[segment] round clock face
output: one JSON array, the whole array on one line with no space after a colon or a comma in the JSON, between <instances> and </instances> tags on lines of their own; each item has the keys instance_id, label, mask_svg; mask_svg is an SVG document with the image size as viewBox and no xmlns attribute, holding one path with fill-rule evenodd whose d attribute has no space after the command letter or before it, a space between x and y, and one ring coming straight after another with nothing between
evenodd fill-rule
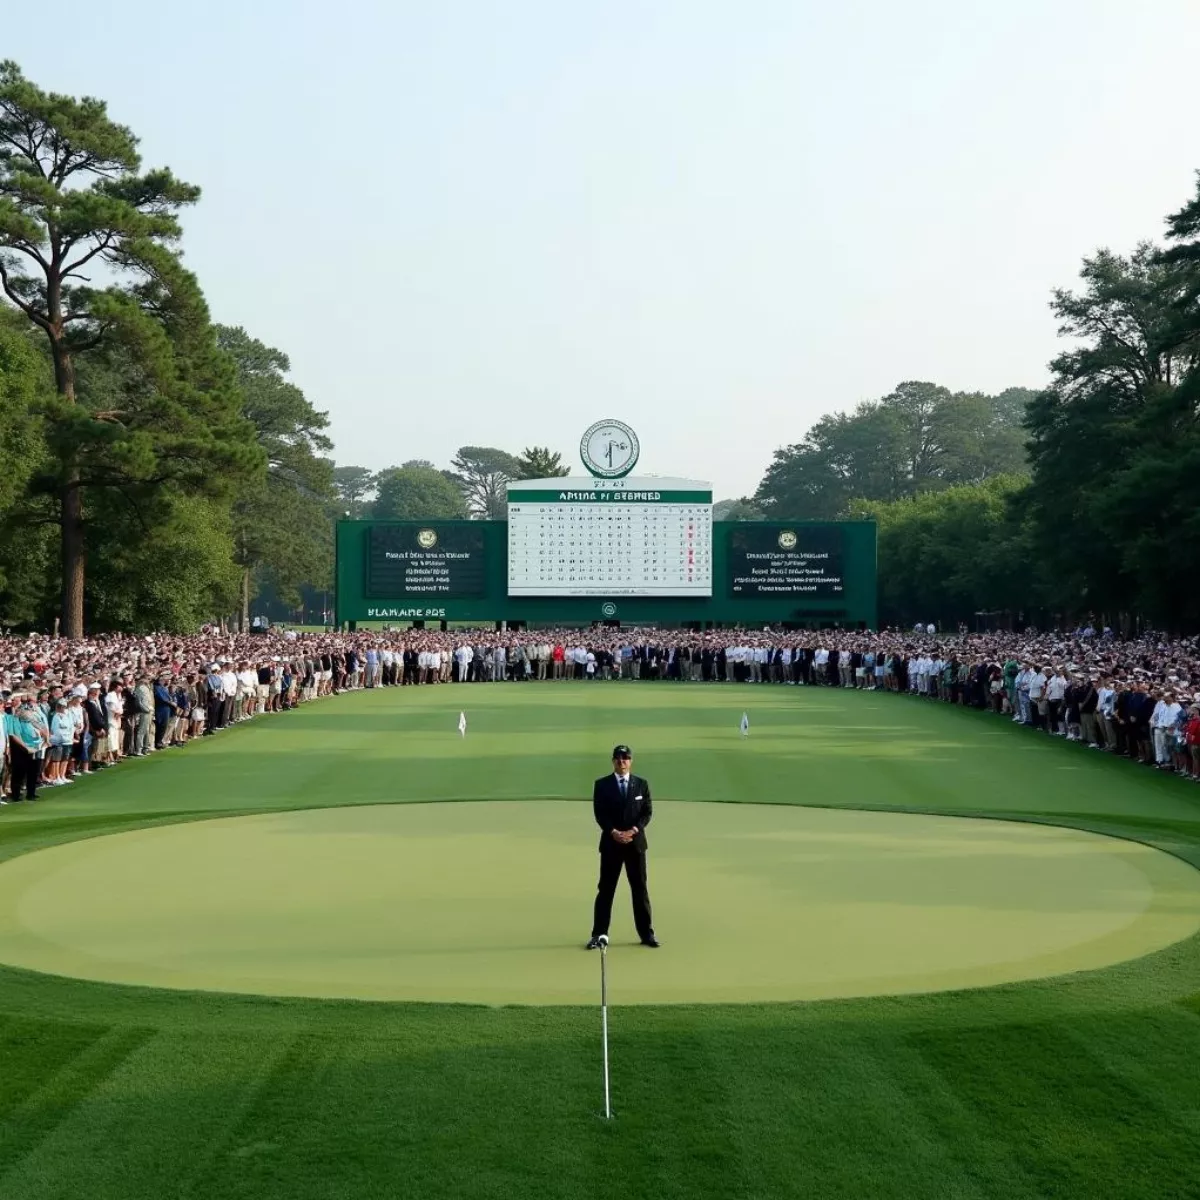
<instances>
[{"instance_id":1,"label":"round clock face","mask_svg":"<svg viewBox=\"0 0 1200 1200\"><path fill-rule=\"evenodd\" d=\"M636 434L627 424L616 420L605 420L593 424L585 433L581 441L580 451L583 464L591 474L604 478L618 478L630 472L637 461L640 448Z\"/></svg>"},{"instance_id":2,"label":"round clock face","mask_svg":"<svg viewBox=\"0 0 1200 1200\"><path fill-rule=\"evenodd\" d=\"M436 531L429 529L421 529L417 535L417 542L419 546L425 549L430 549L437 544L437 536Z\"/></svg>"},{"instance_id":3,"label":"round clock face","mask_svg":"<svg viewBox=\"0 0 1200 1200\"><path fill-rule=\"evenodd\" d=\"M781 548L787 550L795 549L798 540L796 534L792 531L782 531L778 537L778 543Z\"/></svg>"}]
</instances>

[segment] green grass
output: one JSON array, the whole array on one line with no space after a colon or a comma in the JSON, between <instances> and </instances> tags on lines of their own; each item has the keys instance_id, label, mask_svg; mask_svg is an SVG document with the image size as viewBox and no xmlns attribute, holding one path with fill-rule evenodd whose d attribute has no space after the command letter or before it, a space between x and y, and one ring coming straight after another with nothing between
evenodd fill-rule
<instances>
[{"instance_id":1,"label":"green grass","mask_svg":"<svg viewBox=\"0 0 1200 1200\"><path fill-rule=\"evenodd\" d=\"M1194 1150L1200 1133L1200 945L1196 937L1144 958L1086 974L965 992L803 1004L627 1008L613 1011L614 1123L599 1122L597 1014L594 1009L394 1005L176 992L113 986L0 968L0 1198L193 1198L556 1197L1145 1197L1200 1197ZM530 799L587 795L615 740L630 741L659 798L880 808L1041 820L1134 837L1200 866L1200 788L1016 729L1009 722L903 699L786 688L566 685L390 690L322 703L50 793L44 806L0 813L0 857L120 829L253 811L424 800ZM743 707L751 712L751 746L741 746L736 727ZM453 729L460 707L471 723L464 743Z\"/></svg>"},{"instance_id":2,"label":"green grass","mask_svg":"<svg viewBox=\"0 0 1200 1200\"><path fill-rule=\"evenodd\" d=\"M23 856L0 869L0 962L35 971L116 984L324 998L483 1004L594 1005L597 959L579 951L590 915L597 838L588 801L489 801L348 806L214 818L78 840ZM658 801L653 830L652 894L670 943L669 954L640 953L627 903L612 926L615 998L620 1005L815 1000L939 991L1010 983L1121 963L1200 933L1200 872L1166 853L1124 840L1031 823L784 805Z\"/></svg>"}]
</instances>

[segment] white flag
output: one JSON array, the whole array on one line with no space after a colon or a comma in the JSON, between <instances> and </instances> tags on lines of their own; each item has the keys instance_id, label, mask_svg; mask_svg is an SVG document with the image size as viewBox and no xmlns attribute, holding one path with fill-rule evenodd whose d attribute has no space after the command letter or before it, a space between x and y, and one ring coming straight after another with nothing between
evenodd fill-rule
<instances>
[{"instance_id":1,"label":"white flag","mask_svg":"<svg viewBox=\"0 0 1200 1200\"><path fill-rule=\"evenodd\" d=\"M742 736L748 735L749 727L749 720L747 712L743 712L740 724L740 729Z\"/></svg>"},{"instance_id":2,"label":"white flag","mask_svg":"<svg viewBox=\"0 0 1200 1200\"><path fill-rule=\"evenodd\" d=\"M465 712L460 712L458 723L458 730L461 736L465 736L467 725L467 721L465 716Z\"/></svg>"}]
</instances>

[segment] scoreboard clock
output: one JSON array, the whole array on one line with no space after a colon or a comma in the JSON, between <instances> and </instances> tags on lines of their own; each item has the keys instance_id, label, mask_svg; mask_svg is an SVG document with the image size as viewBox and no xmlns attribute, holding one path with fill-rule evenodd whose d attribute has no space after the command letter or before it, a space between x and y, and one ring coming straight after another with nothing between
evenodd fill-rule
<instances>
[{"instance_id":1,"label":"scoreboard clock","mask_svg":"<svg viewBox=\"0 0 1200 1200\"><path fill-rule=\"evenodd\" d=\"M634 468L639 456L640 448L637 436L630 426L618 420L606 419L595 423L586 430L581 440L580 451L581 460L591 475L597 478L612 479L624 477Z\"/></svg>"}]
</instances>

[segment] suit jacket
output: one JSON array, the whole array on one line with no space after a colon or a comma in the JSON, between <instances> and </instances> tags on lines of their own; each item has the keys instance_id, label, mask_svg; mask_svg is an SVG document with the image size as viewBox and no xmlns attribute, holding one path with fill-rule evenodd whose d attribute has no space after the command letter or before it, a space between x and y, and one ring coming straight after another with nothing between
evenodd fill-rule
<instances>
[{"instance_id":1,"label":"suit jacket","mask_svg":"<svg viewBox=\"0 0 1200 1200\"><path fill-rule=\"evenodd\" d=\"M645 829L652 817L652 804L649 784L644 778L630 774L626 798L622 800L621 793L614 774L610 773L594 782L593 805L595 819L602 832L599 847L601 852L627 849L610 837L613 830L627 830L637 826L638 832L631 845L643 853L647 847Z\"/></svg>"}]
</instances>

